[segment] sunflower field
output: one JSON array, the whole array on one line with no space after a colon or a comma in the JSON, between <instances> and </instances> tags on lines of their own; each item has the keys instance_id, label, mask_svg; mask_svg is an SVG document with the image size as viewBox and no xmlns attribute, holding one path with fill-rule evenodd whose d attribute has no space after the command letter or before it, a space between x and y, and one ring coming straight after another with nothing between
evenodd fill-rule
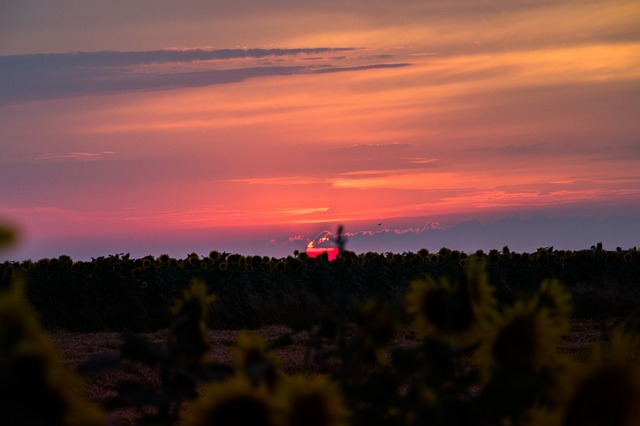
<instances>
[{"instance_id":1,"label":"sunflower field","mask_svg":"<svg viewBox=\"0 0 640 426\"><path fill-rule=\"evenodd\" d=\"M50 329L62 328L74 331L124 330L151 331L168 327L172 319L166 311L193 279L201 279L219 299L218 308L208 314L208 326L226 329L252 328L272 324L307 326L322 317L335 316L351 322L359 306L372 296L387 300L400 309L411 281L428 276L435 278L460 273L465 269L471 255L486 262L486 271L500 303L512 303L519 295L532 293L543 279L554 278L562 281L574 296L574 316L596 318L625 315L631 313L640 297L640 253L637 249L606 251L598 243L589 249L573 251L542 248L533 253L514 253L506 247L499 251L467 253L442 247L437 253L423 249L415 253L356 253L345 250L338 259L331 261L322 256L314 258L298 252L284 258L249 256L213 251L206 257L193 253L179 260L165 255L133 259L127 253L96 258L91 261L74 261L69 256L20 262L7 261L0 263L0 288L7 288L18 276L25 280L29 300L39 313L44 326Z\"/></svg>"},{"instance_id":2,"label":"sunflower field","mask_svg":"<svg viewBox=\"0 0 640 426\"><path fill-rule=\"evenodd\" d=\"M111 411L125 408L138 410L138 424L183 425L636 425L640 420L640 316L637 311L640 258L636 249L606 251L598 244L587 250L569 252L543 248L534 253L516 254L507 249L467 254L447 249L398 254L343 252L335 261L298 254L282 259L212 252L207 258L193 254L178 260L166 256L131 259L126 255L118 255L77 263L64 256L32 262L3 262L0 272L0 414L3 424L109 425ZM80 331L121 330L122 344L117 355L98 356L73 369L65 365L47 330L58 328ZM618 319L603 341L594 342L587 356L577 358L557 351L562 340L570 331L572 319L595 316ZM142 381L121 381L115 394L96 402L83 395L83 375L125 369L155 378L151 387ZM286 372L276 351L291 344L293 334L303 331L307 337L303 365L298 372ZM230 348L232 363L215 359L207 333L209 327L241 330ZM286 324L291 331L268 341L253 330L263 324ZM162 328L169 329L165 343L153 342L138 332Z\"/></svg>"}]
</instances>

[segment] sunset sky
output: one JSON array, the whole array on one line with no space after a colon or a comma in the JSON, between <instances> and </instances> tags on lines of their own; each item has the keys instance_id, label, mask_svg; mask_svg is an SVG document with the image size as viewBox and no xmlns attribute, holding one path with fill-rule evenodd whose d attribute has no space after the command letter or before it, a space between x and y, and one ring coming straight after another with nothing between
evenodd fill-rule
<instances>
[{"instance_id":1,"label":"sunset sky","mask_svg":"<svg viewBox=\"0 0 640 426\"><path fill-rule=\"evenodd\" d=\"M77 259L129 252L134 256L167 253L177 257L214 250L282 256L301 249L321 231L343 225L351 238L346 247L356 251L415 251L421 247L437 250L442 246L467 250L509 247L526 252L541 246L583 249L602 240L607 248L640 246L640 3L636 1L379 1L167 1L149 0L97 2L76 0L0 2L0 221L18 227L21 242L9 251L0 252L0 259L42 258L68 254Z\"/></svg>"}]
</instances>

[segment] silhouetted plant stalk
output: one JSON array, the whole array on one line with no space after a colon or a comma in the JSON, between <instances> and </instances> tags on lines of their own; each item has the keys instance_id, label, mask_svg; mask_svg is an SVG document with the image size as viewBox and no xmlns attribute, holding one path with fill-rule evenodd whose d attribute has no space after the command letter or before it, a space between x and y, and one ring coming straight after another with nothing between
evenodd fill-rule
<instances>
[{"instance_id":1,"label":"silhouetted plant stalk","mask_svg":"<svg viewBox=\"0 0 640 426\"><path fill-rule=\"evenodd\" d=\"M347 238L344 233L344 226L339 224L336 235L335 240L334 240L338 249L338 257L339 257L344 254L347 240Z\"/></svg>"}]
</instances>

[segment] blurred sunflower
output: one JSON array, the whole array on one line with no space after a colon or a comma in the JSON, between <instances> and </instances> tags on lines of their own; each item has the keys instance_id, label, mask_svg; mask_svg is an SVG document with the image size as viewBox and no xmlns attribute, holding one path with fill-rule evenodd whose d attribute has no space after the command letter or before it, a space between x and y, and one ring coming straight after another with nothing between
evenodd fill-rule
<instances>
[{"instance_id":1,"label":"blurred sunflower","mask_svg":"<svg viewBox=\"0 0 640 426\"><path fill-rule=\"evenodd\" d=\"M439 338L454 346L472 344L478 341L485 326L492 317L495 304L493 289L489 284L484 269L484 263L470 258L465 277L453 284L446 277L442 277L437 281L430 277L413 281L410 286L407 296L407 312L413 316L413 324L421 338L429 336Z\"/></svg>"},{"instance_id":2,"label":"blurred sunflower","mask_svg":"<svg viewBox=\"0 0 640 426\"><path fill-rule=\"evenodd\" d=\"M5 246L12 244L17 240L15 232L12 227L7 226L4 224L0 224L0 247Z\"/></svg>"},{"instance_id":3,"label":"blurred sunflower","mask_svg":"<svg viewBox=\"0 0 640 426\"><path fill-rule=\"evenodd\" d=\"M35 313L26 300L23 282L16 282L11 289L0 294L0 410L2 417L2 424L12 425L16 424L102 425L106 424L106 414L96 405L88 401L81 392L84 385L82 379L71 370L64 368L62 358L50 337L41 327Z\"/></svg>"},{"instance_id":4,"label":"blurred sunflower","mask_svg":"<svg viewBox=\"0 0 640 426\"><path fill-rule=\"evenodd\" d=\"M550 317L556 328L564 334L567 334L570 330L570 318L572 311L572 295L560 281L556 279L546 279L541 282L540 287L534 296L534 302L539 309L543 309Z\"/></svg>"},{"instance_id":5,"label":"blurred sunflower","mask_svg":"<svg viewBox=\"0 0 640 426\"><path fill-rule=\"evenodd\" d=\"M547 415L546 424L561 426L586 425L601 426L628 426L637 425L640 418L640 366L637 362L638 339L621 331L609 344L601 344L595 348L593 357L587 365L574 363L563 383L565 385L558 397L556 410Z\"/></svg>"},{"instance_id":6,"label":"blurred sunflower","mask_svg":"<svg viewBox=\"0 0 640 426\"><path fill-rule=\"evenodd\" d=\"M371 298L361 305L358 319L359 333L365 348L369 355L379 364L386 365L388 360L382 348L393 338L400 325L400 321L390 304L382 302L376 298Z\"/></svg>"},{"instance_id":7,"label":"blurred sunflower","mask_svg":"<svg viewBox=\"0 0 640 426\"><path fill-rule=\"evenodd\" d=\"M264 381L269 387L273 387L277 381L283 374L280 367L280 359L275 355L267 350L264 339L258 333L251 333L241 332L237 335L236 346L229 348L234 358L236 371L244 375L251 380L252 383L256 384Z\"/></svg>"},{"instance_id":8,"label":"blurred sunflower","mask_svg":"<svg viewBox=\"0 0 640 426\"><path fill-rule=\"evenodd\" d=\"M610 341L609 349L606 353L606 356L616 358L622 361L626 361L635 362L640 360L640 330L637 328L638 324L631 324L627 323L612 330L609 337ZM599 356L604 357L604 354L599 354Z\"/></svg>"},{"instance_id":9,"label":"blurred sunflower","mask_svg":"<svg viewBox=\"0 0 640 426\"><path fill-rule=\"evenodd\" d=\"M211 425L222 426L266 426L273 425L273 412L265 387L254 387L247 378L240 376L235 376L222 382L213 382L204 386L201 396L185 408L181 416L181 424L187 426L207 426Z\"/></svg>"},{"instance_id":10,"label":"blurred sunflower","mask_svg":"<svg viewBox=\"0 0 640 426\"><path fill-rule=\"evenodd\" d=\"M412 282L407 296L407 312L413 316L413 324L420 338L433 337L441 339L453 344L465 344L476 337L474 312L468 297L453 286L446 277L441 277L439 281L435 281L431 276L424 279L417 280Z\"/></svg>"},{"instance_id":11,"label":"blurred sunflower","mask_svg":"<svg viewBox=\"0 0 640 426\"><path fill-rule=\"evenodd\" d=\"M536 371L543 367L552 365L556 359L556 349L562 338L564 332L557 327L553 320L553 316L549 314L547 308L539 308L530 300L519 300L516 304L506 309L502 316L496 317L494 326L486 329L485 338L475 354L477 364L481 370L482 377L486 383L497 369L525 368Z\"/></svg>"},{"instance_id":12,"label":"blurred sunflower","mask_svg":"<svg viewBox=\"0 0 640 426\"><path fill-rule=\"evenodd\" d=\"M342 394L337 384L331 381L328 377L319 375L310 378L300 375L288 377L278 386L274 400L277 426L340 426L347 425L349 414L343 403Z\"/></svg>"},{"instance_id":13,"label":"blurred sunflower","mask_svg":"<svg viewBox=\"0 0 640 426\"><path fill-rule=\"evenodd\" d=\"M486 261L472 256L468 258L468 263L465 269L466 287L470 301L477 315L491 316L494 314L497 303L494 293L495 289L489 282L486 270Z\"/></svg>"},{"instance_id":14,"label":"blurred sunflower","mask_svg":"<svg viewBox=\"0 0 640 426\"><path fill-rule=\"evenodd\" d=\"M194 280L189 287L183 291L182 298L177 300L170 310L176 317L169 331L168 342L168 348L173 358L181 364L189 365L198 364L204 360L210 348L210 344L208 340L206 320L209 307L216 297L207 293L207 287L203 280Z\"/></svg>"}]
</instances>

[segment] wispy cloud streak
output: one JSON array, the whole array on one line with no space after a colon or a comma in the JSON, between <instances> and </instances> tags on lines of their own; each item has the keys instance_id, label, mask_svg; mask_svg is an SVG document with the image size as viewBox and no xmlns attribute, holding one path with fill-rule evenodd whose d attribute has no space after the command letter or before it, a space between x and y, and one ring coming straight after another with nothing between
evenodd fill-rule
<instances>
[{"instance_id":1,"label":"wispy cloud streak","mask_svg":"<svg viewBox=\"0 0 640 426\"><path fill-rule=\"evenodd\" d=\"M79 152L57 153L47 153L39 155L35 160L42 161L63 161L67 160L88 161L95 161L104 159L116 154L112 151L104 151L102 152Z\"/></svg>"},{"instance_id":2,"label":"wispy cloud streak","mask_svg":"<svg viewBox=\"0 0 640 426\"><path fill-rule=\"evenodd\" d=\"M409 63L371 63L362 65L341 67L334 64L347 57L335 57L337 53L356 50L352 48L309 48L305 49L276 49L166 50L131 52L116 52L112 51L0 56L0 102L7 102L75 96L194 87L240 82L250 78L308 73L328 73L406 67ZM325 58L331 63L320 64L315 62Z\"/></svg>"}]
</instances>

